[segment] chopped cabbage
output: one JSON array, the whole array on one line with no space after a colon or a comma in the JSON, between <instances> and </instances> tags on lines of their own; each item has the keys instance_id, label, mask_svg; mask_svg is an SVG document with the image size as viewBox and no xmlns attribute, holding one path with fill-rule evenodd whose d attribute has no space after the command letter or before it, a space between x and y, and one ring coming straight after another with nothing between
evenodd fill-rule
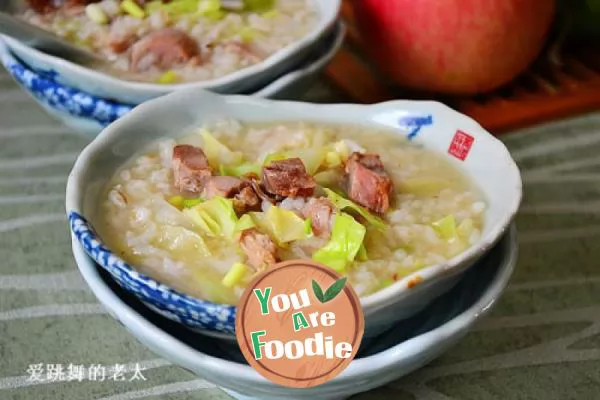
<instances>
[{"instance_id":1,"label":"chopped cabbage","mask_svg":"<svg viewBox=\"0 0 600 400\"><path fill-rule=\"evenodd\" d=\"M200 134L203 140L204 145L203 149L207 157L209 162L213 168L218 168L222 165L230 165L234 164L239 165L242 161L242 153L232 151L219 141L206 129L201 129Z\"/></svg>"},{"instance_id":2,"label":"chopped cabbage","mask_svg":"<svg viewBox=\"0 0 600 400\"><path fill-rule=\"evenodd\" d=\"M475 229L473 220L469 218L466 218L458 225L457 230L458 235L464 239L469 239L471 235L474 230Z\"/></svg>"},{"instance_id":3,"label":"chopped cabbage","mask_svg":"<svg viewBox=\"0 0 600 400\"><path fill-rule=\"evenodd\" d=\"M157 245L172 251L176 254L183 254L188 253L191 251L197 252L200 256L209 256L210 252L201 236L194 232L182 227L168 225L164 225L160 230L160 234L157 239Z\"/></svg>"},{"instance_id":4,"label":"chopped cabbage","mask_svg":"<svg viewBox=\"0 0 600 400\"><path fill-rule=\"evenodd\" d=\"M341 184L341 179L342 177L338 170L328 170L317 173L313 176L317 184L323 187L334 188L339 188Z\"/></svg>"},{"instance_id":5,"label":"chopped cabbage","mask_svg":"<svg viewBox=\"0 0 600 400\"><path fill-rule=\"evenodd\" d=\"M447 240L453 240L457 238L456 223L454 216L450 214L443 218L439 220L432 223L433 228L440 237Z\"/></svg>"},{"instance_id":6,"label":"chopped cabbage","mask_svg":"<svg viewBox=\"0 0 600 400\"><path fill-rule=\"evenodd\" d=\"M339 153L332 151L328 152L327 153L325 159L326 164L328 168L334 168L342 164L343 160Z\"/></svg>"},{"instance_id":7,"label":"chopped cabbage","mask_svg":"<svg viewBox=\"0 0 600 400\"><path fill-rule=\"evenodd\" d=\"M245 6L245 11L256 12L266 12L273 9L275 6L276 0L244 0Z\"/></svg>"},{"instance_id":8,"label":"chopped cabbage","mask_svg":"<svg viewBox=\"0 0 600 400\"><path fill-rule=\"evenodd\" d=\"M274 153L271 153L266 156L263 161L263 165L269 165L271 162L276 161L283 160L287 158L283 153L279 153L278 152Z\"/></svg>"},{"instance_id":9,"label":"chopped cabbage","mask_svg":"<svg viewBox=\"0 0 600 400\"><path fill-rule=\"evenodd\" d=\"M247 229L253 228L257 225L254 222L254 221L250 215L248 214L244 214L237 222L234 230L236 234L237 233L241 232Z\"/></svg>"},{"instance_id":10,"label":"chopped cabbage","mask_svg":"<svg viewBox=\"0 0 600 400\"><path fill-rule=\"evenodd\" d=\"M319 168L325 160L326 152L322 149L306 149L300 148L286 151L285 154L286 158L300 158L302 161L309 175L313 175Z\"/></svg>"},{"instance_id":11,"label":"chopped cabbage","mask_svg":"<svg viewBox=\"0 0 600 400\"><path fill-rule=\"evenodd\" d=\"M356 258L360 261L368 261L368 254L365 246L364 243L362 243L357 254Z\"/></svg>"},{"instance_id":12,"label":"chopped cabbage","mask_svg":"<svg viewBox=\"0 0 600 400\"><path fill-rule=\"evenodd\" d=\"M279 12L277 10L273 9L273 10L268 11L261 14L262 17L268 19L277 18L275 17L279 16Z\"/></svg>"},{"instance_id":13,"label":"chopped cabbage","mask_svg":"<svg viewBox=\"0 0 600 400\"><path fill-rule=\"evenodd\" d=\"M163 4L162 0L153 0L145 4L145 10L147 14L152 14L162 9Z\"/></svg>"},{"instance_id":14,"label":"chopped cabbage","mask_svg":"<svg viewBox=\"0 0 600 400\"><path fill-rule=\"evenodd\" d=\"M276 206L272 206L265 212L256 212L250 214L254 222L260 230L266 233L280 246L293 241L305 239L311 236L308 234L305 221L293 212Z\"/></svg>"},{"instance_id":15,"label":"chopped cabbage","mask_svg":"<svg viewBox=\"0 0 600 400\"><path fill-rule=\"evenodd\" d=\"M204 202L204 199L200 198L191 199L187 199L182 196L173 196L167 200L169 203L180 210L185 208L189 208L193 207L198 204Z\"/></svg>"},{"instance_id":16,"label":"chopped cabbage","mask_svg":"<svg viewBox=\"0 0 600 400\"><path fill-rule=\"evenodd\" d=\"M142 19L146 16L144 9L139 6L134 0L123 0L120 5L121 9L128 14L132 16L137 18Z\"/></svg>"},{"instance_id":17,"label":"chopped cabbage","mask_svg":"<svg viewBox=\"0 0 600 400\"><path fill-rule=\"evenodd\" d=\"M215 20L218 20L224 17L225 13L221 8L220 0L199 0L201 1L196 0L197 4L197 11L199 15Z\"/></svg>"},{"instance_id":18,"label":"chopped cabbage","mask_svg":"<svg viewBox=\"0 0 600 400\"><path fill-rule=\"evenodd\" d=\"M195 206L199 204L204 202L205 200L201 198L195 198L193 199L184 199L182 202L183 209L184 208L190 208Z\"/></svg>"},{"instance_id":19,"label":"chopped cabbage","mask_svg":"<svg viewBox=\"0 0 600 400\"><path fill-rule=\"evenodd\" d=\"M261 172L261 167L259 164L247 163L243 163L238 165L231 165L227 166L222 164L219 168L221 175L228 176L240 177L248 173L253 173L260 176Z\"/></svg>"},{"instance_id":20,"label":"chopped cabbage","mask_svg":"<svg viewBox=\"0 0 600 400\"><path fill-rule=\"evenodd\" d=\"M164 84L169 84L176 83L179 79L178 74L171 70L169 70L165 72L158 78L157 83Z\"/></svg>"},{"instance_id":21,"label":"chopped cabbage","mask_svg":"<svg viewBox=\"0 0 600 400\"><path fill-rule=\"evenodd\" d=\"M305 232L308 238L309 237L313 236L312 224L312 220L313 219L309 218L304 221L305 225Z\"/></svg>"},{"instance_id":22,"label":"chopped cabbage","mask_svg":"<svg viewBox=\"0 0 600 400\"><path fill-rule=\"evenodd\" d=\"M217 20L222 18L225 14L225 12L221 10L221 5L219 0L173 0L169 2L163 2L158 0L154 0L145 5L145 9L146 13L151 14L160 10L166 12L169 16L174 17L185 15L192 15L201 16Z\"/></svg>"},{"instance_id":23,"label":"chopped cabbage","mask_svg":"<svg viewBox=\"0 0 600 400\"><path fill-rule=\"evenodd\" d=\"M180 196L173 196L167 200L169 204L181 210L183 207L183 205L184 197Z\"/></svg>"},{"instance_id":24,"label":"chopped cabbage","mask_svg":"<svg viewBox=\"0 0 600 400\"><path fill-rule=\"evenodd\" d=\"M336 214L330 239L328 243L323 247L315 252L311 258L316 261L328 266L337 271L343 273L347 267L356 257L363 243L366 232L366 228L351 216L345 213Z\"/></svg>"},{"instance_id":25,"label":"chopped cabbage","mask_svg":"<svg viewBox=\"0 0 600 400\"><path fill-rule=\"evenodd\" d=\"M324 188L327 197L338 209L343 210L349 208L359 214L368 221L367 222L377 229L382 230L388 229L386 223L380 218L370 213L368 210L345 198L331 190L326 188Z\"/></svg>"},{"instance_id":26,"label":"chopped cabbage","mask_svg":"<svg viewBox=\"0 0 600 400\"><path fill-rule=\"evenodd\" d=\"M249 269L245 264L237 262L231 268L227 273L222 280L222 284L228 288L232 288L240 283L246 273Z\"/></svg>"},{"instance_id":27,"label":"chopped cabbage","mask_svg":"<svg viewBox=\"0 0 600 400\"><path fill-rule=\"evenodd\" d=\"M255 39L257 35L257 31L253 28L248 26L241 28L237 33L237 35L243 43L248 43Z\"/></svg>"},{"instance_id":28,"label":"chopped cabbage","mask_svg":"<svg viewBox=\"0 0 600 400\"><path fill-rule=\"evenodd\" d=\"M214 197L205 202L184 210L184 214L191 218L194 223L208 236L221 236L232 239L235 231L236 224L239 222L233 206L232 200L221 197Z\"/></svg>"},{"instance_id":29,"label":"chopped cabbage","mask_svg":"<svg viewBox=\"0 0 600 400\"><path fill-rule=\"evenodd\" d=\"M86 14L89 19L97 24L101 25L108 24L109 20L108 16L98 4L88 4L85 9Z\"/></svg>"}]
</instances>

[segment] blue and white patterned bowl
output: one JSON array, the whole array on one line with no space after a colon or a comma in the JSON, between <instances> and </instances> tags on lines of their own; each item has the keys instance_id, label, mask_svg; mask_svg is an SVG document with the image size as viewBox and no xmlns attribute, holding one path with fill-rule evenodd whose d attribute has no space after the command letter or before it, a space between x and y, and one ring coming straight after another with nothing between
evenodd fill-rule
<instances>
[{"instance_id":1,"label":"blue and white patterned bowl","mask_svg":"<svg viewBox=\"0 0 600 400\"><path fill-rule=\"evenodd\" d=\"M134 108L138 104L125 104L101 98L65 85L56 81L56 73L52 71L35 70L14 56L0 38L0 61L6 69L21 86L46 110L53 116L75 130L91 137L97 136L106 126ZM314 50L310 57L265 86L251 89L247 94L259 97L278 99L290 99L299 97L309 88L342 45L345 33L345 26L339 22L336 27Z\"/></svg>"},{"instance_id":2,"label":"blue and white patterned bowl","mask_svg":"<svg viewBox=\"0 0 600 400\"><path fill-rule=\"evenodd\" d=\"M371 337L387 329L398 321L410 317L451 288L466 270L488 251L501 237L515 216L521 201L522 185L519 170L504 145L471 119L437 102L413 101L394 101L371 105L340 104L330 105L266 100L248 96L225 96L199 90L184 90L144 103L108 127L81 152L68 179L66 201L66 208L75 236L98 264L107 269L122 286L174 319L192 327L233 337L233 309L229 306L210 303L183 295L140 274L104 246L91 227L100 223L96 212L102 189L118 169L134 154L159 138L181 136L193 127L225 117L230 117L244 122L257 123L292 120L325 123L358 125L389 129L447 158L449 162L466 172L480 189L487 201L482 237L476 244L450 260L421 270L374 294L361 298L365 319L365 338Z\"/></svg>"},{"instance_id":3,"label":"blue and white patterned bowl","mask_svg":"<svg viewBox=\"0 0 600 400\"><path fill-rule=\"evenodd\" d=\"M291 69L312 52L330 31L334 28L342 0L330 0L324 1L312 0L318 14L318 19L315 26L306 36L275 53L261 62L219 78L203 81L181 83L168 85L151 83L126 81L110 75L72 63L63 59L46 54L7 36L2 36L12 52L29 65L37 70L52 71L57 81L63 84L102 98L110 98L122 103L138 104L150 99L178 90L190 88L203 89L221 93L243 93L256 86L264 86L281 74Z\"/></svg>"},{"instance_id":4,"label":"blue and white patterned bowl","mask_svg":"<svg viewBox=\"0 0 600 400\"><path fill-rule=\"evenodd\" d=\"M396 325L389 331L369 341L363 340L358 355L342 373L327 383L314 388L293 389L274 384L263 377L247 364L236 344L200 336L153 313L112 282L110 278L85 253L78 242L73 241L73 250L79 270L92 291L113 317L118 321L136 338L160 356L218 386L238 400L342 400L354 395L389 383L416 370L440 356L460 340L497 302L508 282L516 263L518 248L514 226L496 246L477 263L452 290L436 300L420 313Z\"/></svg>"}]
</instances>

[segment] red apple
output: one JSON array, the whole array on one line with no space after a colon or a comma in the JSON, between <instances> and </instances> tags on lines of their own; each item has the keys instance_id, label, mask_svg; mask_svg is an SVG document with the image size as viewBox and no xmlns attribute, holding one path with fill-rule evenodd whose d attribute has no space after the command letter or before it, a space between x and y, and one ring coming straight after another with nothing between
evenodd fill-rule
<instances>
[{"instance_id":1,"label":"red apple","mask_svg":"<svg viewBox=\"0 0 600 400\"><path fill-rule=\"evenodd\" d=\"M367 50L380 69L401 85L422 90L456 94L470 94L488 91L505 84L527 68L540 51L553 20L555 9L555 0L352 0L356 21Z\"/></svg>"}]
</instances>

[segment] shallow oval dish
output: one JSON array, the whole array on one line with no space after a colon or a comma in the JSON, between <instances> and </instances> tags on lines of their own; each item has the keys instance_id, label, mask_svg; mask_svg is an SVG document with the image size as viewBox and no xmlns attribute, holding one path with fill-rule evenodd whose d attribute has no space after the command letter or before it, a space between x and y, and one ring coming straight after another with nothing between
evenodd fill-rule
<instances>
[{"instance_id":1,"label":"shallow oval dish","mask_svg":"<svg viewBox=\"0 0 600 400\"><path fill-rule=\"evenodd\" d=\"M49 113L71 128L88 136L95 137L106 126L133 109L137 105L121 103L101 98L57 82L52 75L46 75L33 70L15 57L0 38L0 61L12 77ZM338 22L334 31L318 45L309 59L285 73L263 87L253 89L246 94L259 97L278 99L290 99L300 97L312 84L326 65L333 57L342 45L346 29L343 23Z\"/></svg>"},{"instance_id":2,"label":"shallow oval dish","mask_svg":"<svg viewBox=\"0 0 600 400\"><path fill-rule=\"evenodd\" d=\"M337 104L333 105L265 100L246 96L221 96L204 91L191 89L174 93L143 104L104 130L79 156L68 179L66 208L74 235L93 259L112 274L121 285L174 319L210 334L225 334L232 338L235 307L212 303L187 296L138 273L103 245L91 227L97 222L96 204L100 191L117 170L137 151L160 138L181 136L194 127L227 117L250 123L293 121L358 125L389 129L406 136L416 144L445 155L451 162L468 175L481 190L487 205L481 238L475 245L448 261L422 269L380 291L360 299L365 315L366 337L380 333L396 322L417 313L433 300L448 290L459 280L462 273L489 250L501 237L515 216L521 201L522 185L519 171L505 146L474 121L440 103L427 101L393 101L372 105Z\"/></svg>"},{"instance_id":3,"label":"shallow oval dish","mask_svg":"<svg viewBox=\"0 0 600 400\"><path fill-rule=\"evenodd\" d=\"M168 85L139 82L126 81L113 76L96 71L47 54L30 47L15 39L0 34L11 50L21 59L37 71L43 71L54 76L57 81L61 83L99 97L112 99L118 102L138 104L145 101L179 89L196 88L202 88L221 93L242 93L253 87L265 85L275 77L288 70L301 61L322 38L333 28L339 12L341 0L330 0L324 1L312 0L318 14L318 23L310 33L301 39L280 50L261 62L216 79Z\"/></svg>"},{"instance_id":4,"label":"shallow oval dish","mask_svg":"<svg viewBox=\"0 0 600 400\"><path fill-rule=\"evenodd\" d=\"M261 376L250 366L237 362L227 349L239 350L236 344L226 345L221 341L201 337L160 319L106 281L95 264L85 253L78 242L73 241L73 250L79 270L92 291L112 316L124 326L130 333L158 355L220 387L239 400L303 400L341 400L362 392L384 385L410 373L437 358L451 347L467 333L471 327L493 308L508 283L515 266L518 250L516 231L513 226L495 248L478 263L477 267L467 273L464 281L417 316L412 320L398 324L389 332L375 339L376 345L362 357L353 360L347 369L330 381L315 388L293 389L274 384Z\"/></svg>"}]
</instances>

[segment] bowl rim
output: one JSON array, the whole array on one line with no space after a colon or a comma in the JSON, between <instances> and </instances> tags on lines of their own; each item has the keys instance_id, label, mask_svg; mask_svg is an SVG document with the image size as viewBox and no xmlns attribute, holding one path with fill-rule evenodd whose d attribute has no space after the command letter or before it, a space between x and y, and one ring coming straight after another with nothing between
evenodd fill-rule
<instances>
[{"instance_id":1,"label":"bowl rim","mask_svg":"<svg viewBox=\"0 0 600 400\"><path fill-rule=\"evenodd\" d=\"M215 79L186 82L174 84L158 84L145 82L129 81L79 65L67 60L42 52L11 37L0 34L7 43L9 48L16 47L50 64L57 65L64 69L72 71L84 79L112 86L120 86L121 90L139 90L147 94L158 95L177 90L192 88L217 89L223 86L231 85L268 70L314 45L336 22L341 6L341 0L329 0L322 2L315 0L311 0L319 15L317 24L310 32L300 39L277 51L259 63L246 67ZM318 4L328 4L322 7Z\"/></svg>"},{"instance_id":2,"label":"bowl rim","mask_svg":"<svg viewBox=\"0 0 600 400\"><path fill-rule=\"evenodd\" d=\"M433 329L404 341L378 353L352 361L348 368L332 380L318 387L301 389L306 395L310 391L318 391L321 395L324 390L334 390L337 385L354 382L358 379L366 379L404 359L408 360L415 359L423 352L452 337L465 334L468 328L489 312L501 297L514 271L519 253L518 236L515 224L513 222L500 242L506 242L499 268L480 297L468 308L458 315ZM246 381L281 390L301 390L281 387L270 382L249 366L211 356L189 346L147 320L116 295L101 278L93 261L87 256L80 243L72 236L72 248L77 267L93 293L115 319L123 324L131 333L136 332L135 337L159 355L177 356L177 365L191 368L198 365L207 370L216 371Z\"/></svg>"},{"instance_id":3,"label":"bowl rim","mask_svg":"<svg viewBox=\"0 0 600 400\"><path fill-rule=\"evenodd\" d=\"M358 104L322 104L293 101L279 101L240 95L221 95L197 89L187 89L168 94L139 105L135 109L106 128L89 144L84 148L77 158L68 178L66 193L66 214L73 212L83 215L82 210L83 193L80 175L85 171L95 154L109 147L111 142L119 137L123 127L136 125L138 120L145 119L146 115L160 114L160 110L172 108L171 104L177 104L184 100L188 103L195 104L213 99L225 104L254 106L266 109L302 110L307 115L323 115L340 113L342 109L346 115L352 115L354 111L365 110L374 113L394 108L409 109L414 106L451 114L460 120L468 122L473 128L477 127L477 131L471 129L471 133L491 147L504 162L506 167L505 178L514 183L514 193L507 195L508 200L505 214L499 220L478 242L456 256L442 263L435 264L415 272L397 281L388 287L366 296L360 298L362 307L366 314L384 306L393 299L408 292L411 287L410 282L417 278L420 285L447 272L464 270L496 244L508 228L518 212L522 197L522 182L519 169L504 144L469 117L456 111L441 103L433 101L394 100L370 105ZM197 300L204 304L210 304L216 307L225 307L229 306L195 298L181 293L169 287L171 292L190 301ZM110 251L111 256L134 270L130 265ZM145 279L154 280L137 272ZM95 237L98 242L103 243L99 238Z\"/></svg>"}]
</instances>

